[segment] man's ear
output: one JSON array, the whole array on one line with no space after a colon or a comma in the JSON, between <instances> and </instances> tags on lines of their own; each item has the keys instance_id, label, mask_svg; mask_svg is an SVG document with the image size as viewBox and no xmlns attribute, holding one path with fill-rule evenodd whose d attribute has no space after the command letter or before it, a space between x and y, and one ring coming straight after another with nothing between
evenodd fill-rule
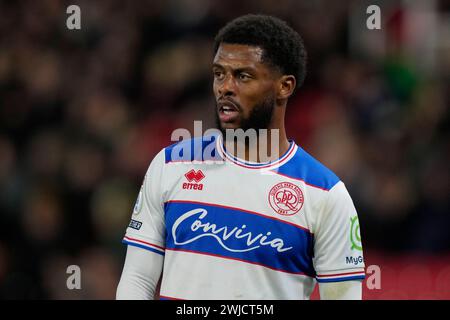
<instances>
[{"instance_id":1,"label":"man's ear","mask_svg":"<svg viewBox=\"0 0 450 320\"><path fill-rule=\"evenodd\" d=\"M296 80L294 76L292 75L284 75L280 77L278 85L278 93L277 98L280 99L288 99L293 93L296 87Z\"/></svg>"}]
</instances>

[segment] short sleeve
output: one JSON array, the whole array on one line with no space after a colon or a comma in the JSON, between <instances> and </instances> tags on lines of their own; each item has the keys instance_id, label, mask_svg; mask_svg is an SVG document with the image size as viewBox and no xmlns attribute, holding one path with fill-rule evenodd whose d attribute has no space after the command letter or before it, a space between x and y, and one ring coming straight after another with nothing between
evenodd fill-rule
<instances>
[{"instance_id":1,"label":"short sleeve","mask_svg":"<svg viewBox=\"0 0 450 320\"><path fill-rule=\"evenodd\" d=\"M163 171L165 160L164 150L158 153L149 166L135 204L130 222L123 239L123 243L139 247L164 255L165 249L165 228L164 211L163 188Z\"/></svg>"},{"instance_id":2,"label":"short sleeve","mask_svg":"<svg viewBox=\"0 0 450 320\"><path fill-rule=\"evenodd\" d=\"M352 200L343 182L339 181L333 188L329 190L323 208L320 212L317 220L314 235L314 256L313 261L316 272L316 278L318 282L334 282L361 279L365 278L363 253L358 216Z\"/></svg>"}]
</instances>

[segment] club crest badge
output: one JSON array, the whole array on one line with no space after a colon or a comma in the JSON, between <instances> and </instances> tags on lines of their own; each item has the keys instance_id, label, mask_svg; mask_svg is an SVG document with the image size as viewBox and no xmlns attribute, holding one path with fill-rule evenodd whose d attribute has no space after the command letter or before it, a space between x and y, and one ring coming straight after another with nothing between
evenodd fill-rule
<instances>
[{"instance_id":1,"label":"club crest badge","mask_svg":"<svg viewBox=\"0 0 450 320\"><path fill-rule=\"evenodd\" d=\"M296 185L289 182L281 182L272 187L269 193L269 202L271 206L275 212L281 215L288 216L296 214L302 207L304 202L304 198L303 193L300 188Z\"/></svg>"}]
</instances>

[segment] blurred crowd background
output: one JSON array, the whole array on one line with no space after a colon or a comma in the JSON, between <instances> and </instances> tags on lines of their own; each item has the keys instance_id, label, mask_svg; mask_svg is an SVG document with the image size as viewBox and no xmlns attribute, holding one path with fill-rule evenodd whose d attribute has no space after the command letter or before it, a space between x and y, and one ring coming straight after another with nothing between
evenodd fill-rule
<instances>
[{"instance_id":1,"label":"blurred crowd background","mask_svg":"<svg viewBox=\"0 0 450 320\"><path fill-rule=\"evenodd\" d=\"M346 184L358 210L367 264L380 265L382 274L382 290L365 291L366 297L407 299L418 298L450 299L449 121L450 81L450 3L446 1L365 1L236 0L68 1L44 0L40 1L0 1L0 299L112 299L119 279L126 249L120 242L130 218L132 208L148 164L160 149L170 144L170 133L177 128L193 128L193 120L203 120L204 129L214 127L211 62L213 35L229 20L246 13L267 13L285 19L303 36L309 57L306 83L288 105L287 128L289 137L337 173ZM74 264L82 268L82 290L66 289L66 267ZM81 9L81 30L68 30L66 7L76 3ZM381 30L368 30L366 7L377 3L381 10Z\"/></svg>"}]
</instances>

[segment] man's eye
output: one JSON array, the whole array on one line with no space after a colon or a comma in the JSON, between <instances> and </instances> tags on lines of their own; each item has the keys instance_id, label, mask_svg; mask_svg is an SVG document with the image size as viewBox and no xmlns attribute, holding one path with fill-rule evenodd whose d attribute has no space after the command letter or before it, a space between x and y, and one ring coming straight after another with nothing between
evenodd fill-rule
<instances>
[{"instance_id":1,"label":"man's eye","mask_svg":"<svg viewBox=\"0 0 450 320\"><path fill-rule=\"evenodd\" d=\"M214 72L214 77L218 79L224 78L223 77L223 72L217 71Z\"/></svg>"},{"instance_id":2,"label":"man's eye","mask_svg":"<svg viewBox=\"0 0 450 320\"><path fill-rule=\"evenodd\" d=\"M251 76L245 73L241 73L240 75L239 73L239 78L242 80L248 80L252 77Z\"/></svg>"}]
</instances>

